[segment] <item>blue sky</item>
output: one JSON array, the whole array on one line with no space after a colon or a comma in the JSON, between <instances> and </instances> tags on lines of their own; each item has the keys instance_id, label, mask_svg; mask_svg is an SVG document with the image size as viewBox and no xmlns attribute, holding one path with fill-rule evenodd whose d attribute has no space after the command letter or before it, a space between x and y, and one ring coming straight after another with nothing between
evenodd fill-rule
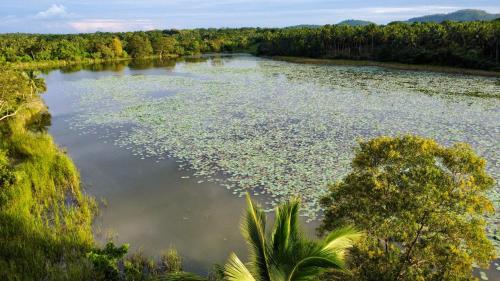
<instances>
[{"instance_id":1,"label":"blue sky","mask_svg":"<svg viewBox=\"0 0 500 281\"><path fill-rule=\"evenodd\" d=\"M215 27L242 27L246 26L279 27L301 24L333 24L345 19L360 19L373 21L381 24L396 20L403 20L417 16L436 13L444 13L467 8L483 9L492 13L500 13L500 0L457 0L453 1L411 0L404 1L388 0L371 1L349 0L189 0L58 0L0 0L0 33L11 32L56 33L70 33L104 31L125 31L176 28Z\"/></svg>"}]
</instances>

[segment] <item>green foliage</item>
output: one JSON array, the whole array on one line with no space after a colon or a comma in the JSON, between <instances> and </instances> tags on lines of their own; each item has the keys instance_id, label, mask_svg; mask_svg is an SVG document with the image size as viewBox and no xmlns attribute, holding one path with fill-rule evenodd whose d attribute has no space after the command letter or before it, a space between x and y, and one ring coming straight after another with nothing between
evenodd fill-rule
<instances>
[{"instance_id":1,"label":"green foliage","mask_svg":"<svg viewBox=\"0 0 500 281\"><path fill-rule=\"evenodd\" d=\"M155 54L159 56L160 58L164 56L165 55L169 55L176 54L177 48L178 48L178 44L176 39L172 37L162 36L161 34L159 35L154 37L152 41L152 46Z\"/></svg>"},{"instance_id":2,"label":"green foliage","mask_svg":"<svg viewBox=\"0 0 500 281\"><path fill-rule=\"evenodd\" d=\"M92 251L87 254L87 256L91 262L92 262L95 276L92 277L96 280L120 280L120 273L117 264L118 264L118 260L124 257L128 250L128 246L127 244L117 247L109 241L103 249L97 249Z\"/></svg>"},{"instance_id":3,"label":"green foliage","mask_svg":"<svg viewBox=\"0 0 500 281\"><path fill-rule=\"evenodd\" d=\"M201 281L206 279L195 274L182 272L182 260L175 249L170 249L165 252L156 263L151 259L147 258L141 251L137 252L125 257L128 250L128 245L126 244L119 247L115 246L113 242L108 242L103 249L95 249L87 253L87 257L92 263L92 280L120 281L125 280L135 281L140 280L186 280Z\"/></svg>"},{"instance_id":4,"label":"green foliage","mask_svg":"<svg viewBox=\"0 0 500 281\"><path fill-rule=\"evenodd\" d=\"M182 270L182 259L175 248L170 248L161 255L160 260L160 264L159 266L162 271L170 273L174 273L181 272Z\"/></svg>"},{"instance_id":5,"label":"green foliage","mask_svg":"<svg viewBox=\"0 0 500 281\"><path fill-rule=\"evenodd\" d=\"M413 136L396 137L381 137L361 143L352 164L352 172L341 181L331 187L331 194L321 202L326 209L325 216L321 230L326 231L348 224L353 224L367 232L368 236L363 243L354 247L349 263L355 276L352 280L472 280L471 272L474 263L485 267L494 257L494 249L485 234L484 215L493 212L493 206L483 193L493 186L493 179L485 171L486 161L475 154L469 145L459 143L449 147L444 147L432 140Z\"/></svg>"},{"instance_id":6,"label":"green foliage","mask_svg":"<svg viewBox=\"0 0 500 281\"><path fill-rule=\"evenodd\" d=\"M6 69L0 69L0 115L0 125L5 122L4 120L15 115L20 108L25 106L30 100L29 84L27 83L26 78L23 73ZM20 84L19 81L23 81Z\"/></svg>"},{"instance_id":7,"label":"green foliage","mask_svg":"<svg viewBox=\"0 0 500 281\"><path fill-rule=\"evenodd\" d=\"M0 122L0 262L0 280L39 280L43 278L50 280L88 280L91 264L85 259L84 254L93 242L91 227L94 207L94 202L81 192L78 172L69 158L55 146L50 136L41 130L31 131L28 125L46 110L38 94L45 89L43 81L36 77L36 73L26 73L10 70L2 70L0 74L1 84L0 92L4 116L11 115Z\"/></svg>"},{"instance_id":8,"label":"green foliage","mask_svg":"<svg viewBox=\"0 0 500 281\"><path fill-rule=\"evenodd\" d=\"M128 54L135 58L147 57L153 54L153 48L152 48L150 40L146 37L139 34L134 34L127 42L126 49Z\"/></svg>"},{"instance_id":9,"label":"green foliage","mask_svg":"<svg viewBox=\"0 0 500 281\"><path fill-rule=\"evenodd\" d=\"M157 279L155 280L168 281L205 281L208 279L199 276L195 274L191 273L183 272L178 272L180 273L176 273L168 274L164 276Z\"/></svg>"},{"instance_id":10,"label":"green foliage","mask_svg":"<svg viewBox=\"0 0 500 281\"><path fill-rule=\"evenodd\" d=\"M339 228L331 232L322 241L313 241L305 238L298 224L299 200L292 199L276 208L274 227L270 234L266 232L266 217L263 210L253 202L247 193L247 201L248 207L242 223L242 233L249 246L250 253L250 262L245 266L233 252L230 257L225 267L226 280L242 281L265 280L273 281L284 280L311 280L316 278L325 271L333 269L340 270L344 269L344 259L346 250L352 247L355 242L361 237L360 233L350 227Z\"/></svg>"}]
</instances>

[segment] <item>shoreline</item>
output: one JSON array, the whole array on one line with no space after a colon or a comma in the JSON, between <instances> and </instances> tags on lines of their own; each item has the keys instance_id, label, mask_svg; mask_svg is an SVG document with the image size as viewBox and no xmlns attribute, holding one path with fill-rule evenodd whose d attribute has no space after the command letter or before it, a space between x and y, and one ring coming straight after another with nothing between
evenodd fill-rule
<instances>
[{"instance_id":1,"label":"shoreline","mask_svg":"<svg viewBox=\"0 0 500 281\"><path fill-rule=\"evenodd\" d=\"M129 57L106 59L87 59L67 61L68 60L60 60L38 61L27 62L11 63L7 63L6 66L15 69L22 70L33 69L37 69L56 68L74 65L80 65L78 64L88 65L119 62L125 61L157 59L169 59L167 60L175 59L181 57L176 55L165 55L163 56L151 56L136 58Z\"/></svg>"},{"instance_id":2,"label":"shoreline","mask_svg":"<svg viewBox=\"0 0 500 281\"><path fill-rule=\"evenodd\" d=\"M383 62L368 60L357 60L341 59L319 58L298 57L290 56L263 56L263 57L281 61L296 63L326 65L362 66L369 66L400 70L419 71L426 72L434 72L463 75L472 75L479 76L500 78L500 72L476 69L463 68L446 66L428 65L408 64L393 62Z\"/></svg>"},{"instance_id":3,"label":"shoreline","mask_svg":"<svg viewBox=\"0 0 500 281\"><path fill-rule=\"evenodd\" d=\"M382 62L370 60L358 60L342 59L320 58L299 57L291 56L259 56L248 52L247 54L258 57L293 63L327 65L354 66L363 66L380 67L389 69L413 71L430 72L445 73L449 74L481 76L486 77L500 78L500 71L495 71L475 69L455 67L445 66L412 64L408 64L393 62ZM204 54L180 56L178 55L150 56L137 58L128 57L124 58L102 59L87 59L71 61L62 60L12 63L5 64L14 69L24 70L29 69L36 69L57 68L67 66L82 64L87 65L138 60L160 59L171 60L186 57L200 57L204 55L215 54L211 53ZM242 54L241 51L236 53L214 53L229 55L238 54Z\"/></svg>"}]
</instances>

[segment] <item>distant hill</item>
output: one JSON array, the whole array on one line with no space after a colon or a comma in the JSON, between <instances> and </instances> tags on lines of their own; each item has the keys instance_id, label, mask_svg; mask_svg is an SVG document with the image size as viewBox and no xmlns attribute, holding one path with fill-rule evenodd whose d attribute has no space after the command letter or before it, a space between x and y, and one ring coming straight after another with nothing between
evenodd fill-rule
<instances>
[{"instance_id":1,"label":"distant hill","mask_svg":"<svg viewBox=\"0 0 500 281\"><path fill-rule=\"evenodd\" d=\"M303 28L319 28L323 25L315 25L301 24L303 25L298 25L286 27L284 27L288 29Z\"/></svg>"},{"instance_id":2,"label":"distant hill","mask_svg":"<svg viewBox=\"0 0 500 281\"><path fill-rule=\"evenodd\" d=\"M349 20L345 20L338 23L338 25L342 25L359 26L364 26L368 25L373 24L373 22L361 20L347 19Z\"/></svg>"},{"instance_id":3,"label":"distant hill","mask_svg":"<svg viewBox=\"0 0 500 281\"><path fill-rule=\"evenodd\" d=\"M469 21L481 21L500 20L500 14L491 14L483 10L473 9L465 9L445 14L435 14L412 18L406 21L395 21L388 24L402 23L425 22L433 22L440 23L447 20L452 21L464 22ZM347 19L349 20L344 20L336 24L337 25L362 26L373 24L373 22L363 20ZM302 24L298 25L286 27L287 29L304 28L319 28L323 25L316 25Z\"/></svg>"},{"instance_id":4,"label":"distant hill","mask_svg":"<svg viewBox=\"0 0 500 281\"><path fill-rule=\"evenodd\" d=\"M435 22L439 23L447 20L452 21L476 21L480 20L485 21L493 20L499 18L500 18L500 14L490 14L485 11L481 10L469 9L459 10L458 11L446 14L436 14L419 17L412 18L407 21L410 22Z\"/></svg>"}]
</instances>

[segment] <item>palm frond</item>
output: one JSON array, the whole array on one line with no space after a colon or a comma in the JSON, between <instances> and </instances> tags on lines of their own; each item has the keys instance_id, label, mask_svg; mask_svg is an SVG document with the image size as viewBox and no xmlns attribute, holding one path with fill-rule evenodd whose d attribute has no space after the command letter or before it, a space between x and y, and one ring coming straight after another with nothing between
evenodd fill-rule
<instances>
[{"instance_id":1,"label":"palm frond","mask_svg":"<svg viewBox=\"0 0 500 281\"><path fill-rule=\"evenodd\" d=\"M298 213L300 206L300 200L296 198L293 198L277 207L275 213L275 219L273 232L271 238L271 243L273 248L273 252L280 252L287 251L290 247L292 242L296 240L300 235L300 230L298 224Z\"/></svg>"},{"instance_id":2,"label":"palm frond","mask_svg":"<svg viewBox=\"0 0 500 281\"><path fill-rule=\"evenodd\" d=\"M225 277L227 281L256 281L256 280L252 275L248 269L234 253L233 252L230 256L228 261L225 266L224 271Z\"/></svg>"},{"instance_id":3,"label":"palm frond","mask_svg":"<svg viewBox=\"0 0 500 281\"><path fill-rule=\"evenodd\" d=\"M252 263L254 269L258 275L264 277L263 281L267 281L270 280L270 275L268 255L268 249L266 243L266 232L265 228L266 224L266 217L263 209L253 203L248 193L246 194L247 206L246 215L243 219L242 225L241 227L242 233L250 247Z\"/></svg>"},{"instance_id":4,"label":"palm frond","mask_svg":"<svg viewBox=\"0 0 500 281\"><path fill-rule=\"evenodd\" d=\"M326 255L322 255L312 256L305 258L296 264L288 276L287 281L292 281L309 280L313 276L317 276L321 273L328 269L338 269L343 270L345 267L344 259L333 253Z\"/></svg>"},{"instance_id":5,"label":"palm frond","mask_svg":"<svg viewBox=\"0 0 500 281\"><path fill-rule=\"evenodd\" d=\"M241 225L242 233L250 247L250 262L246 267L233 253L224 270L228 280L247 280L270 281L274 280L293 281L311 280L327 270L331 269L344 270L345 266L344 258L346 250L351 247L364 235L352 227L345 227L333 231L324 239L320 241L309 240L303 236L299 226L299 213L300 203L299 199L292 199L276 208L275 219L273 229L270 235L266 235L266 217L263 209L255 205L247 193L247 209Z\"/></svg>"},{"instance_id":6,"label":"palm frond","mask_svg":"<svg viewBox=\"0 0 500 281\"><path fill-rule=\"evenodd\" d=\"M358 241L363 237L363 233L350 226L344 227L333 230L323 241L323 245L322 250L325 254L331 253L335 253L343 258L346 250L350 248Z\"/></svg>"}]
</instances>

